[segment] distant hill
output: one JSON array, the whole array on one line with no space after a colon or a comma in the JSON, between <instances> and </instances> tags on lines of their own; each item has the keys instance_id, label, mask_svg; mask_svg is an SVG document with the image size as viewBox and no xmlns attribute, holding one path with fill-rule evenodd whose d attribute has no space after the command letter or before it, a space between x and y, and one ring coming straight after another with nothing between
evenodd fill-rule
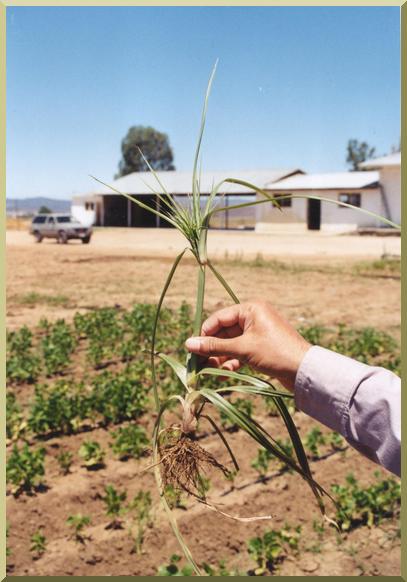
<instances>
[{"instance_id":1,"label":"distant hill","mask_svg":"<svg viewBox=\"0 0 407 582\"><path fill-rule=\"evenodd\" d=\"M52 212L70 212L71 204L71 200L61 200L43 197L32 197L34 198L16 199L6 198L6 214L16 214L20 215L25 214L35 214L41 206L47 206Z\"/></svg>"}]
</instances>

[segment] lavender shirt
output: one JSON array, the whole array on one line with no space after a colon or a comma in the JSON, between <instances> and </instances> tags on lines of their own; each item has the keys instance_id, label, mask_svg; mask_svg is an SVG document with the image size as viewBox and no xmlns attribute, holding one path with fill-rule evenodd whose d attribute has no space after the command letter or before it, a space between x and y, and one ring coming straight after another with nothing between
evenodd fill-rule
<instances>
[{"instance_id":1,"label":"lavender shirt","mask_svg":"<svg viewBox=\"0 0 407 582\"><path fill-rule=\"evenodd\" d=\"M295 400L297 407L310 416L332 429L342 434L351 445L366 456L400 477L401 453L401 379L391 372L379 367L372 367L318 346L313 346L307 352L297 373L295 384Z\"/></svg>"}]
</instances>

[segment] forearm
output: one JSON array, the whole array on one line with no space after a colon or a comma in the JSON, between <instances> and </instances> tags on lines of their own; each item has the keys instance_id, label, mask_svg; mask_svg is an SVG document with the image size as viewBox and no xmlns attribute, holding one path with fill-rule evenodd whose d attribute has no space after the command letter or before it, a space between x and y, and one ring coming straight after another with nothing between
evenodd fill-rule
<instances>
[{"instance_id":1,"label":"forearm","mask_svg":"<svg viewBox=\"0 0 407 582\"><path fill-rule=\"evenodd\" d=\"M368 366L319 346L313 346L306 354L298 370L295 382L295 401L299 409L327 426L343 435L352 446L371 459L396 474L400 475L401 440L400 411L401 385L400 378L391 372L382 368Z\"/></svg>"}]
</instances>

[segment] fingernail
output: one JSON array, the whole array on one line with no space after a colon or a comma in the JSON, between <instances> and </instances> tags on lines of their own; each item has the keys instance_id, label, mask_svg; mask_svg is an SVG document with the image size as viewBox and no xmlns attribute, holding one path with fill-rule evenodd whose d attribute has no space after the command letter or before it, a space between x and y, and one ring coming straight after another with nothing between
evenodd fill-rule
<instances>
[{"instance_id":1,"label":"fingernail","mask_svg":"<svg viewBox=\"0 0 407 582\"><path fill-rule=\"evenodd\" d=\"M188 350L193 351L199 351L200 347L200 340L196 338L188 338L186 341L186 346Z\"/></svg>"}]
</instances>

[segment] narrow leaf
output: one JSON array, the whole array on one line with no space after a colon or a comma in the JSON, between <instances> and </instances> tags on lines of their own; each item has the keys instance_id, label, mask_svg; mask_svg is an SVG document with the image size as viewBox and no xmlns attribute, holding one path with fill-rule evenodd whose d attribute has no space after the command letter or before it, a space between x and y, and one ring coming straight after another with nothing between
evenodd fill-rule
<instances>
[{"instance_id":1,"label":"narrow leaf","mask_svg":"<svg viewBox=\"0 0 407 582\"><path fill-rule=\"evenodd\" d=\"M158 302L153 324L151 351L151 363L152 371L153 389L155 404L158 413L160 406L156 377L155 354L155 347L157 330L158 322L163 302L168 289L178 266L185 253L189 249L184 249L176 258L167 277L165 284L162 291Z\"/></svg>"},{"instance_id":2,"label":"narrow leaf","mask_svg":"<svg viewBox=\"0 0 407 582\"><path fill-rule=\"evenodd\" d=\"M190 390L187 383L187 368L184 366L177 360L171 356L158 352L154 355L156 355L170 366L173 370L183 385L189 392Z\"/></svg>"}]
</instances>

